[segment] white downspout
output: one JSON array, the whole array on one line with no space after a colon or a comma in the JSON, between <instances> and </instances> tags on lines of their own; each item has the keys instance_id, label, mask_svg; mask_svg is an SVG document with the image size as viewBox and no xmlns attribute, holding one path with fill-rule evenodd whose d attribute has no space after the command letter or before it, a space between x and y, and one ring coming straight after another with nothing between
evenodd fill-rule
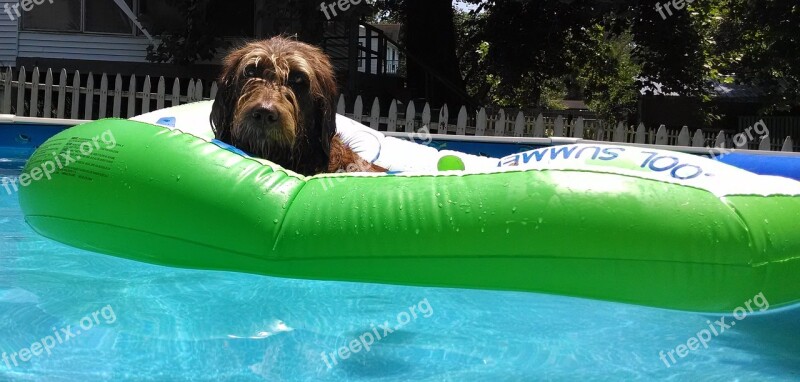
<instances>
[{"instance_id":1,"label":"white downspout","mask_svg":"<svg viewBox=\"0 0 800 382\"><path fill-rule=\"evenodd\" d=\"M116 4L128 17L137 27L151 43L155 44L155 42L151 35L146 30L141 24L138 20L136 16L131 9L124 0L113 0Z\"/></svg>"}]
</instances>

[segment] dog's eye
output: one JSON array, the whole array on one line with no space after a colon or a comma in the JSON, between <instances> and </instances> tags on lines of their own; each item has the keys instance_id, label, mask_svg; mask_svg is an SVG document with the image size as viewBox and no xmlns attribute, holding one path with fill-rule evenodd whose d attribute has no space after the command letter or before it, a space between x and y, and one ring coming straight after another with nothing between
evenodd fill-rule
<instances>
[{"instance_id":1,"label":"dog's eye","mask_svg":"<svg viewBox=\"0 0 800 382\"><path fill-rule=\"evenodd\" d=\"M248 65L244 70L244 77L246 78L250 78L257 77L257 67L254 65Z\"/></svg>"},{"instance_id":2,"label":"dog's eye","mask_svg":"<svg viewBox=\"0 0 800 382\"><path fill-rule=\"evenodd\" d=\"M302 85L306 83L307 81L307 77L302 73L290 73L288 80L289 85Z\"/></svg>"}]
</instances>

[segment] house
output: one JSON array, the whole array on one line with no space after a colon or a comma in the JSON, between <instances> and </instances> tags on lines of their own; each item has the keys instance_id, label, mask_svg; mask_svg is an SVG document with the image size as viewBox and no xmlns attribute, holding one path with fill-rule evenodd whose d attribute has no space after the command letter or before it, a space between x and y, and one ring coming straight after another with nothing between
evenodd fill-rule
<instances>
[{"instance_id":1,"label":"house","mask_svg":"<svg viewBox=\"0 0 800 382\"><path fill-rule=\"evenodd\" d=\"M70 74L79 69L82 75L89 72L172 78L199 78L207 81L216 78L219 71L219 54L215 59L186 66L147 61L147 47L158 43L160 34L174 30L188 17L169 2L162 0L113 0L103 1L81 0L38 0L28 3L15 0L0 0L0 64L6 67L66 69ZM361 14L357 12L343 12L333 21L325 21L317 5L313 7L286 2L258 0L227 0L210 2L204 11L218 22L220 31L226 40L234 44L250 39L283 34L296 34L313 37L305 40L319 41L334 62L342 90L357 92L359 83L380 84L383 77L390 76L390 88L396 88L399 80L398 75L401 59L396 39L389 41L381 30L359 21Z\"/></svg>"},{"instance_id":2,"label":"house","mask_svg":"<svg viewBox=\"0 0 800 382\"><path fill-rule=\"evenodd\" d=\"M764 91L753 86L738 84L728 84L716 81L710 81L710 99L706 105L722 118L714 120L706 130L713 133L724 131L731 134L742 132L761 119L768 127L770 135L777 137L791 136L794 142L800 142L800 116L795 113L772 113L768 115L761 115L761 110L764 106ZM662 124L671 129L679 129L683 126L694 128L708 125L701 111L704 104L700 97L689 97L663 91L662 84L656 84L640 89L638 113L638 121L648 126L657 126Z\"/></svg>"}]
</instances>

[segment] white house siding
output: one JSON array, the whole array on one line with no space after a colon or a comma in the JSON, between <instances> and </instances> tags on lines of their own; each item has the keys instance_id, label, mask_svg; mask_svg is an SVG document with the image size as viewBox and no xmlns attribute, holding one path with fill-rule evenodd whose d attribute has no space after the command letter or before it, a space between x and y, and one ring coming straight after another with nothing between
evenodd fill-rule
<instances>
[{"instance_id":1,"label":"white house siding","mask_svg":"<svg viewBox=\"0 0 800 382\"><path fill-rule=\"evenodd\" d=\"M18 56L28 58L68 59L75 60L86 60L146 63L146 49L150 41L143 37L56 33L19 31Z\"/></svg>"},{"instance_id":2,"label":"white house siding","mask_svg":"<svg viewBox=\"0 0 800 382\"><path fill-rule=\"evenodd\" d=\"M9 4L9 6L17 3L17 0L0 0L0 28L0 66L16 66L17 50L18 20L15 14L14 21L5 13L3 11L5 4Z\"/></svg>"}]
</instances>

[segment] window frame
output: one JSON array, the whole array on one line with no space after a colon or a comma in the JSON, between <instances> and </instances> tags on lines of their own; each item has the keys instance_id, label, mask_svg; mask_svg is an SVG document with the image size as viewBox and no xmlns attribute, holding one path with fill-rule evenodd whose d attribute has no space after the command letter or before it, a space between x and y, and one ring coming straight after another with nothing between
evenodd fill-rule
<instances>
[{"instance_id":1,"label":"window frame","mask_svg":"<svg viewBox=\"0 0 800 382\"><path fill-rule=\"evenodd\" d=\"M54 33L67 34L75 34L105 36L134 37L140 38L145 36L133 22L131 22L131 32L98 32L86 30L86 0L80 0L80 31L66 30L44 29L24 27L24 19L27 12L23 13L18 22L18 30L24 32ZM258 33L257 12L258 1L253 1L253 16L251 21L253 29L253 36L221 36L226 39L247 38L252 38L257 37ZM137 18L141 17L140 10L141 0L132 0L132 5L131 9Z\"/></svg>"},{"instance_id":2,"label":"window frame","mask_svg":"<svg viewBox=\"0 0 800 382\"><path fill-rule=\"evenodd\" d=\"M70 30L66 30L44 29L24 27L24 19L27 12L23 13L19 23L19 30L25 32L39 32L50 33L73 34L108 36L122 36L139 37L138 29L135 24L131 22L131 28L130 32L104 32L86 31L86 0L80 0L80 30L76 31ZM140 0L132 0L132 10L134 14L138 15L139 5Z\"/></svg>"}]
</instances>

